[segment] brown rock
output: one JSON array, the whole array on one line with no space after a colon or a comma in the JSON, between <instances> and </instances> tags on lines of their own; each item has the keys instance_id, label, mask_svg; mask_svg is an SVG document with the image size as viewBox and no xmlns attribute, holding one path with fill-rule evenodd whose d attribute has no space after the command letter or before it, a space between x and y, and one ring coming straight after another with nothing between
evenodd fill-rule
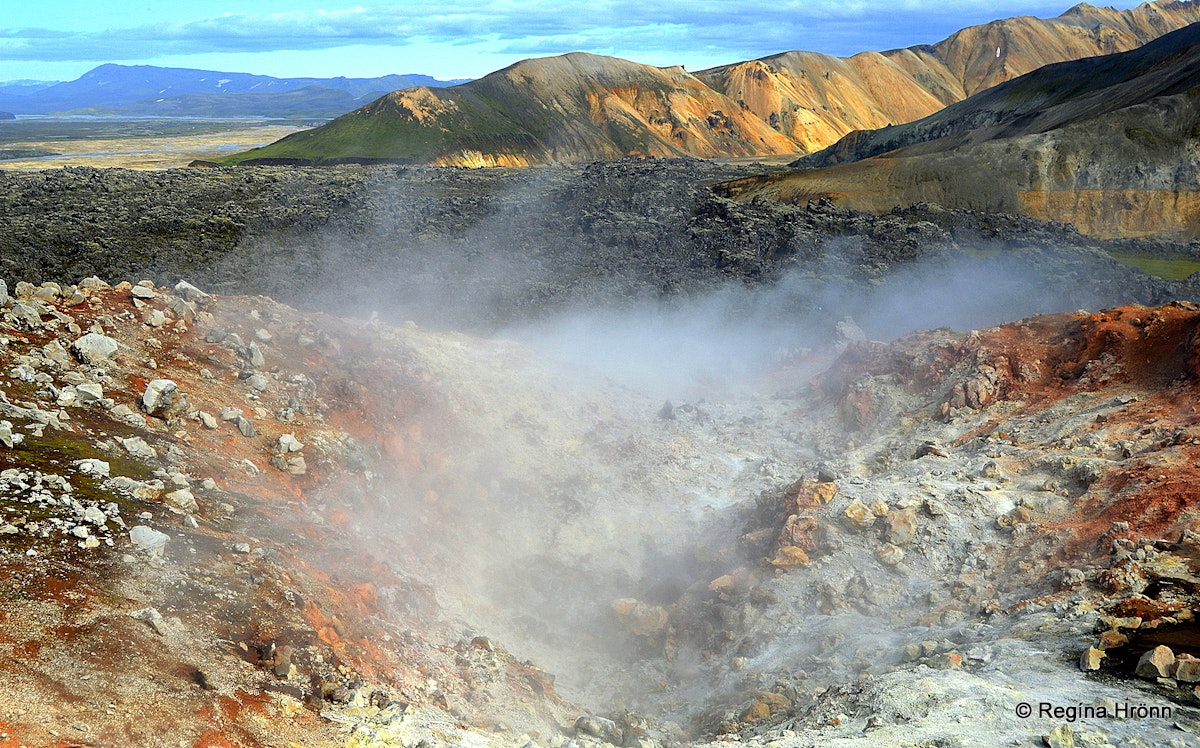
<instances>
[{"instance_id":1,"label":"brown rock","mask_svg":"<svg viewBox=\"0 0 1200 748\"><path fill-rule=\"evenodd\" d=\"M844 515L856 529L866 529L872 526L877 519L871 509L859 499L855 498L843 512Z\"/></svg>"},{"instance_id":2,"label":"brown rock","mask_svg":"<svg viewBox=\"0 0 1200 748\"><path fill-rule=\"evenodd\" d=\"M1193 683L1200 682L1200 659L1188 654L1184 653L1176 657L1174 672L1174 676L1177 681L1189 683Z\"/></svg>"},{"instance_id":3,"label":"brown rock","mask_svg":"<svg viewBox=\"0 0 1200 748\"><path fill-rule=\"evenodd\" d=\"M810 563L810 559L804 550L795 546L783 546L777 550L774 558L772 559L771 564L782 569L791 569L806 565Z\"/></svg>"},{"instance_id":4,"label":"brown rock","mask_svg":"<svg viewBox=\"0 0 1200 748\"><path fill-rule=\"evenodd\" d=\"M1107 650L1121 647L1128 643L1129 640L1127 636L1114 629L1100 633L1098 644L1099 650Z\"/></svg>"},{"instance_id":5,"label":"brown rock","mask_svg":"<svg viewBox=\"0 0 1200 748\"><path fill-rule=\"evenodd\" d=\"M750 723L756 722L770 717L770 713L769 706L760 701L756 701L745 709L739 716L739 720L743 722Z\"/></svg>"},{"instance_id":6,"label":"brown rock","mask_svg":"<svg viewBox=\"0 0 1200 748\"><path fill-rule=\"evenodd\" d=\"M1093 647L1089 647L1081 654L1079 666L1081 670L1086 672L1099 670L1101 665L1101 661L1106 657L1106 653L1100 649Z\"/></svg>"},{"instance_id":7,"label":"brown rock","mask_svg":"<svg viewBox=\"0 0 1200 748\"><path fill-rule=\"evenodd\" d=\"M915 511L911 509L905 509L893 508L887 515L888 528L887 541L897 546L910 544L915 537L917 528Z\"/></svg>"},{"instance_id":8,"label":"brown rock","mask_svg":"<svg viewBox=\"0 0 1200 748\"><path fill-rule=\"evenodd\" d=\"M738 581L734 575L730 574L726 574L715 579L708 584L708 589L713 592L724 592L729 591L737 587Z\"/></svg>"},{"instance_id":9,"label":"brown rock","mask_svg":"<svg viewBox=\"0 0 1200 748\"><path fill-rule=\"evenodd\" d=\"M632 598L622 598L612 602L611 607L618 617L628 628L633 633L640 636L653 636L663 631L667 626L669 618L666 610L660 606L653 606Z\"/></svg>"},{"instance_id":10,"label":"brown rock","mask_svg":"<svg viewBox=\"0 0 1200 748\"><path fill-rule=\"evenodd\" d=\"M739 718L744 722L755 722L788 711L792 706L792 702L786 697L780 694L772 692L759 692L754 703L741 713Z\"/></svg>"},{"instance_id":11,"label":"brown rock","mask_svg":"<svg viewBox=\"0 0 1200 748\"><path fill-rule=\"evenodd\" d=\"M821 533L818 522L815 518L804 515L791 515L786 521L783 534L783 544L795 546L810 554L814 552L820 545Z\"/></svg>"},{"instance_id":12,"label":"brown rock","mask_svg":"<svg viewBox=\"0 0 1200 748\"><path fill-rule=\"evenodd\" d=\"M1159 645L1145 653L1140 659L1135 670L1136 675L1143 678L1151 679L1171 677L1175 662L1175 656L1171 649L1163 645Z\"/></svg>"},{"instance_id":13,"label":"brown rock","mask_svg":"<svg viewBox=\"0 0 1200 748\"><path fill-rule=\"evenodd\" d=\"M823 482L817 484L812 493L814 503L821 504L827 504L835 496L838 491L838 485L834 482Z\"/></svg>"}]
</instances>

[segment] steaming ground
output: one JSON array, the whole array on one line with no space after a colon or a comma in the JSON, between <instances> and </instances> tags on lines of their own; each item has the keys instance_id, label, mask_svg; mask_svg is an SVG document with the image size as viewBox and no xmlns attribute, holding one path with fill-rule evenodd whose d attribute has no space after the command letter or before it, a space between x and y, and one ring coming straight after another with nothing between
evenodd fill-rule
<instances>
[{"instance_id":1,"label":"steaming ground","mask_svg":"<svg viewBox=\"0 0 1200 748\"><path fill-rule=\"evenodd\" d=\"M602 740L632 748L713 738L753 745L893 744L992 745L1014 738L1032 743L1059 724L1013 716L1019 698L1084 703L1116 697L1179 706L1174 721L1087 722L1089 743L1169 745L1196 725L1191 692L1128 681L1128 668L1081 675L1077 659L1116 597L1178 587L1179 575L1132 592L1114 547L1137 546L1143 562L1189 525L1194 393L1195 308L1187 305L1084 315L1073 311L1195 295L1192 286L1143 277L1061 227L920 206L878 218L819 202L808 206L738 205L701 189L714 166L652 162L466 175L447 170L329 170L307 182L292 171L213 172L221 196L233 180L249 202L269 176L276 212L219 253L208 243L190 266L165 252L143 265L168 276L186 267L224 286L264 290L360 321L300 313L262 298L220 297L207 320L168 292L93 290L23 288L8 308L8 389L42 400L99 373L50 359L93 323L127 344L104 387L136 407L149 380L175 376L213 416L234 403L242 421L152 420L145 433L161 445L163 479L188 455L209 455L225 469L230 511L203 494L196 528L164 510L156 521L180 538L238 532L263 549L245 569L214 550L213 586L229 577L272 596L241 629L224 630L186 593L131 591L140 606L184 602L173 657L200 650L223 699L283 686L309 718L353 726L356 745L484 744L598 748ZM127 188L95 172L69 171L34 184L3 176L34 205L61 179L78 191ZM188 590L208 555L176 552L168 579ZM308 445L313 475L293 483L283 432ZM193 715L233 714L190 677ZM287 636L303 651L294 674L266 653ZM1127 493L1179 474L1166 502ZM613 716L619 725L575 728L565 713ZM219 589L241 627L248 592ZM360 679L392 679L383 708ZM32 385L18 364L44 370L55 390ZM290 598L271 591L317 577L327 575ZM231 667L228 642L252 657Z\"/></svg>"},{"instance_id":2,"label":"steaming ground","mask_svg":"<svg viewBox=\"0 0 1200 748\"><path fill-rule=\"evenodd\" d=\"M436 516L410 507L382 516L381 535L402 534L404 543L439 549L425 575L467 639L482 634L555 674L559 691L592 711L648 726L650 738L688 741L717 732L755 745L909 745L914 735L942 744L993 745L1011 735L1047 734L1056 724L1023 721L1012 712L1019 699L1078 704L1134 698L1126 686L1083 678L1077 655L1097 621L1097 606L1084 595L1057 594L1071 562L1056 562L1030 529L1010 531L1028 517L1062 518L1087 490L1072 477L1110 442L1083 435L1141 395L1081 394L1051 408L1024 412L1017 401L942 418L939 406L954 381L975 382L993 356L974 334L940 330L904 338L885 351L846 321L823 339L780 326L780 342L812 346L770 354L740 326L711 311L731 307L726 295L690 311L679 307L635 327L632 315L602 315L559 323L568 333L533 339L560 360L501 342L444 342L436 332L409 338L414 363L436 384L446 409L464 415L449 470L465 482L438 496ZM1184 744L1169 722L1092 723L1094 744ZM581 356L571 348L591 349L587 323L627 342L610 358ZM1046 559L1047 570L1031 577L1010 567L1015 558ZM1172 705L1161 693L1138 691L1139 704ZM1187 730L1196 726L1196 713L1174 704ZM981 310L941 310L958 315L992 313L990 302ZM915 382L944 367L930 388ZM1038 378L1040 359L1022 362Z\"/></svg>"}]
</instances>

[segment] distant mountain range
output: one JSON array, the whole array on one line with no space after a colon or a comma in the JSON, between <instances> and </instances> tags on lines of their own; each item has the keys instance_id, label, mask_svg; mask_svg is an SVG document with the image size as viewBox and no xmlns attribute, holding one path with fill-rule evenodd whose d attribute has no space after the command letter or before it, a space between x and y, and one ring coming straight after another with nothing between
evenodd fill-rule
<instances>
[{"instance_id":1,"label":"distant mountain range","mask_svg":"<svg viewBox=\"0 0 1200 748\"><path fill-rule=\"evenodd\" d=\"M390 91L414 86L437 87L456 85L468 79L442 81L423 75L391 75L374 78L277 78L269 76L192 69L106 64L95 68L74 81L54 83L18 82L0 86L0 110L21 114L84 114L138 116L202 116L331 117L343 114Z\"/></svg>"},{"instance_id":2,"label":"distant mountain range","mask_svg":"<svg viewBox=\"0 0 1200 748\"><path fill-rule=\"evenodd\" d=\"M850 134L831 147L795 162L802 169L718 186L718 192L741 199L762 196L795 203L826 195L847 207L879 211L926 200L949 207L1021 214L1073 223L1083 232L1108 238L1168 234L1191 239L1200 238L1200 22L1164 36L1134 51L1051 65L986 90L918 121L893 127Z\"/></svg>"},{"instance_id":3,"label":"distant mountain range","mask_svg":"<svg viewBox=\"0 0 1200 748\"><path fill-rule=\"evenodd\" d=\"M228 158L226 164L260 159L307 163L378 160L451 165L519 165L601 159L630 155L715 157L803 154L824 148L852 131L896 125L924 117L966 97L1050 63L1129 50L1200 19L1200 2L1159 0L1124 11L1081 4L1050 20L1019 16L965 29L936 44L839 58L808 52L791 52L691 73L679 67L657 68L615 58L580 53L526 61L454 88L417 87L393 92L319 128L297 133L276 143Z\"/></svg>"}]
</instances>

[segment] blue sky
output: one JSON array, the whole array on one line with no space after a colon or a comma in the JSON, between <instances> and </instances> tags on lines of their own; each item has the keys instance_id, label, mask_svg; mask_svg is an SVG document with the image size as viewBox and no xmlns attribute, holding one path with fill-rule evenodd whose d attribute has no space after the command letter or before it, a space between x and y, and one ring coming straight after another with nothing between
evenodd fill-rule
<instances>
[{"instance_id":1,"label":"blue sky","mask_svg":"<svg viewBox=\"0 0 1200 748\"><path fill-rule=\"evenodd\" d=\"M1015 15L1056 16L1072 5L1067 0L899 0L892 2L849 0L588 0L458 0L454 3L419 0L408 2L271 0L248 2L46 0L42 2L9 2L0 19L0 81L22 79L69 80L104 62L198 68L279 76L367 77L393 73L424 73L440 78L478 77L522 59L580 51L612 55L658 66L681 64L693 70L800 48L839 55L935 42L964 26ZM1112 7L1130 8L1138 2L1109 2Z\"/></svg>"}]
</instances>

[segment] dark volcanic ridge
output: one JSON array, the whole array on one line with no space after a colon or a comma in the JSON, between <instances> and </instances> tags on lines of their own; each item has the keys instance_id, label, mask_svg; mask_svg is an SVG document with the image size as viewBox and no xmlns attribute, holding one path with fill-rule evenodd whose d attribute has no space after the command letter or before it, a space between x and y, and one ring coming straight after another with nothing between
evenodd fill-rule
<instances>
[{"instance_id":1,"label":"dark volcanic ridge","mask_svg":"<svg viewBox=\"0 0 1200 748\"><path fill-rule=\"evenodd\" d=\"M1163 281L1120 264L1104 251L1197 254L1195 245L1096 241L1063 226L1021 218L920 205L879 216L840 208L825 200L792 206L769 201L736 202L714 194L709 185L750 174L746 169L692 160L624 160L596 164L478 171L430 167L237 168L148 172L75 168L33 173L0 173L0 195L8 206L0 217L0 272L9 279L76 279L98 273L173 282L185 276L223 293L265 294L300 307L418 321L423 324L482 332L580 306L670 305L729 288L784 288L787 292L765 304L776 317L817 311L828 318L856 312L899 288L925 310L954 306L936 298L949 289L991 311L982 320L925 318L924 323L975 325L1029 313L1133 302L1153 304L1196 295L1195 283Z\"/></svg>"}]
</instances>

